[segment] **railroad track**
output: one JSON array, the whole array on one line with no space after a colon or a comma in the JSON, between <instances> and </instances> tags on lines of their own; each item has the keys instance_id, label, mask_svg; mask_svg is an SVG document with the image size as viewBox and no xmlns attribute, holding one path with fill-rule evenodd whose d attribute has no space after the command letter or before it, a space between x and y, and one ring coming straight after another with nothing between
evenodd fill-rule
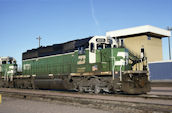
<instances>
[{"instance_id":1,"label":"railroad track","mask_svg":"<svg viewBox=\"0 0 172 113\"><path fill-rule=\"evenodd\" d=\"M19 98L25 99L36 100L45 101L56 102L56 101L70 104L86 106L101 109L108 110L112 110L112 112L115 107L120 107L124 109L133 109L142 111L146 112L150 111L163 112L172 112L172 98L171 96L161 95L150 95L152 94L146 95L103 95L87 94L83 94L75 92L62 92L64 91L59 92L55 91L39 90L32 90L20 89L16 89L0 88L0 92L3 96Z\"/></svg>"},{"instance_id":2,"label":"railroad track","mask_svg":"<svg viewBox=\"0 0 172 113\"><path fill-rule=\"evenodd\" d=\"M36 94L40 93L41 94L46 93L47 95L51 94L49 95L55 94L53 95L58 95L58 96L62 94L64 95L65 93L65 96L68 96L68 94L80 95L84 96L88 95L86 96L90 95L105 96L120 97L125 97L138 98L153 99L159 99L168 100L172 100L172 90L152 90L154 91L147 94L135 95L118 94L107 94L109 93L99 94L86 93L82 93L71 91L65 91L49 90L40 90L26 89L22 89L6 88L0 88L0 92L7 93L15 93L13 92L18 93L16 92L20 93L24 93L26 92L30 94ZM168 92L171 92L171 95L168 94ZM162 93L159 93L160 92Z\"/></svg>"}]
</instances>

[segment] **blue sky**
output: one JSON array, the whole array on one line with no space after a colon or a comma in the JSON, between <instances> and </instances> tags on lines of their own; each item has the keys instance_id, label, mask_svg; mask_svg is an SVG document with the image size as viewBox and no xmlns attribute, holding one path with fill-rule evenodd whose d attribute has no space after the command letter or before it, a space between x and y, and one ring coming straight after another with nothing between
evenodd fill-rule
<instances>
[{"instance_id":1,"label":"blue sky","mask_svg":"<svg viewBox=\"0 0 172 113\"><path fill-rule=\"evenodd\" d=\"M42 37L41 44L43 46L55 44L68 41L75 39L88 37L89 36L100 35L104 35L108 31L115 30L132 27L143 25L151 25L162 28L166 28L168 26L172 26L172 0L0 0L0 40L1 44L0 49L0 56L14 56L21 65L22 52L25 52L26 50L38 47L38 40L35 39L40 35ZM166 60L168 59L168 42L167 38L162 39L163 49L163 59ZM171 41L172 44L172 38Z\"/></svg>"}]
</instances>

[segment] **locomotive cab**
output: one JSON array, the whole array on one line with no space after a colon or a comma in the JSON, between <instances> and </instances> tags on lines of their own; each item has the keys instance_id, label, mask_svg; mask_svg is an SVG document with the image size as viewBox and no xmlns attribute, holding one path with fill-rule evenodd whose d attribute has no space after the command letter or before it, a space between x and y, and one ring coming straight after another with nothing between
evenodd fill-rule
<instances>
[{"instance_id":1,"label":"locomotive cab","mask_svg":"<svg viewBox=\"0 0 172 113\"><path fill-rule=\"evenodd\" d=\"M89 45L89 63L96 63L96 50L99 50L107 48L117 47L117 45L118 45L114 39L109 39L104 36L94 36L91 40L90 38Z\"/></svg>"},{"instance_id":2,"label":"locomotive cab","mask_svg":"<svg viewBox=\"0 0 172 113\"><path fill-rule=\"evenodd\" d=\"M3 80L8 82L9 81L13 81L13 76L16 75L17 71L17 67L16 60L12 57L0 57L0 76L2 80L3 78Z\"/></svg>"},{"instance_id":3,"label":"locomotive cab","mask_svg":"<svg viewBox=\"0 0 172 113\"><path fill-rule=\"evenodd\" d=\"M144 59L142 58L132 59L131 61L131 57L133 57L129 50L124 47L124 43L123 39L119 39L108 37L98 36L94 36L89 42L89 63L97 65L100 63L101 67L99 66L97 66L96 72L99 68L101 72L108 73L104 75L108 76L109 74L112 78L111 79L113 85L111 86L113 91L111 92L121 91L130 94L137 94L144 93L150 91L150 85L149 81L148 72L144 70L145 71L137 70L132 70L132 65L133 61L135 63L139 63L144 61ZM91 70L94 71L95 71L95 70Z\"/></svg>"}]
</instances>

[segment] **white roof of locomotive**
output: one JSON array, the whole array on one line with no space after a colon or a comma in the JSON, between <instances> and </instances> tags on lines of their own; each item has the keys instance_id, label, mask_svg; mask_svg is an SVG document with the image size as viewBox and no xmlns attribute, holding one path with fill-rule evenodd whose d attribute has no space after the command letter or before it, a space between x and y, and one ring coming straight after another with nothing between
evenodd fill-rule
<instances>
[{"instance_id":1,"label":"white roof of locomotive","mask_svg":"<svg viewBox=\"0 0 172 113\"><path fill-rule=\"evenodd\" d=\"M156 27L149 25L145 25L143 26L134 27L130 28L124 29L112 31L107 32L106 35L106 36L113 37L119 37L133 35L145 33L150 33L155 34L161 37L169 37L171 36L171 32L167 30Z\"/></svg>"}]
</instances>

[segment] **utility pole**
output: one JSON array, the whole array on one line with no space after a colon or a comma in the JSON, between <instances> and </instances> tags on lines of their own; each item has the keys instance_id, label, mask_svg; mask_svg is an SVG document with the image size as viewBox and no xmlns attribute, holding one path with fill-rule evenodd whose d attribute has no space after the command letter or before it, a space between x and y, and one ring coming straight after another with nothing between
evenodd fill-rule
<instances>
[{"instance_id":1,"label":"utility pole","mask_svg":"<svg viewBox=\"0 0 172 113\"><path fill-rule=\"evenodd\" d=\"M171 60L171 50L170 39L170 35L168 38L169 51L169 60ZM171 29L168 25L167 30L172 31L172 27Z\"/></svg>"},{"instance_id":2,"label":"utility pole","mask_svg":"<svg viewBox=\"0 0 172 113\"><path fill-rule=\"evenodd\" d=\"M35 38L38 39L39 43L39 48L40 46L40 40L43 39L39 36L40 37Z\"/></svg>"}]
</instances>

